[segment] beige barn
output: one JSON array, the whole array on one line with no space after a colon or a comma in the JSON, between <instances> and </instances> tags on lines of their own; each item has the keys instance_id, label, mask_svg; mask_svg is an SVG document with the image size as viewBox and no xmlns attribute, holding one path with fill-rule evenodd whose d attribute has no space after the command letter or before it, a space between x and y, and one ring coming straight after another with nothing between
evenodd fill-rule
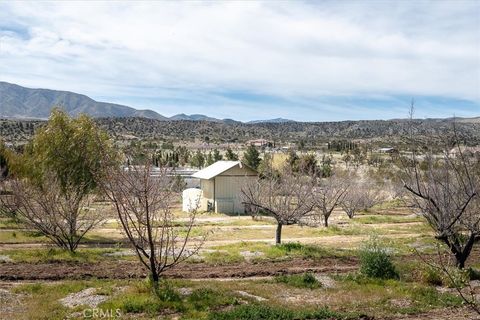
<instances>
[{"instance_id":1,"label":"beige barn","mask_svg":"<svg viewBox=\"0 0 480 320\"><path fill-rule=\"evenodd\" d=\"M192 177L200 179L200 189L188 189L183 192L183 211L190 211L193 203L198 203L198 210L203 211L211 211L230 214L232 213L237 214L245 213L245 207L242 203L241 194L241 190L244 185L256 179L258 174L255 170L238 161L219 161L191 175Z\"/></svg>"}]
</instances>

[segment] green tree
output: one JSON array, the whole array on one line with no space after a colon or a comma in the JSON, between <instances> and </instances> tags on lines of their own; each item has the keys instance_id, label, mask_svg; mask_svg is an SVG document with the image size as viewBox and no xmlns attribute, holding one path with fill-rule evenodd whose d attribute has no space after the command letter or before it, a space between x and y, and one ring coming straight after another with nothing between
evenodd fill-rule
<instances>
[{"instance_id":1,"label":"green tree","mask_svg":"<svg viewBox=\"0 0 480 320\"><path fill-rule=\"evenodd\" d=\"M168 141L167 141L163 143L162 144L161 148L164 150L173 150L174 148L174 146L172 142Z\"/></svg>"},{"instance_id":2,"label":"green tree","mask_svg":"<svg viewBox=\"0 0 480 320\"><path fill-rule=\"evenodd\" d=\"M105 159L116 160L116 154L108 135L97 127L93 119L85 115L81 115L76 118L72 118L65 112L60 109L54 108L46 125L39 129L31 142L26 147L23 156L22 175L39 184L43 182L45 175L54 175L62 188L74 186L78 188L77 192L86 195L95 189L97 185L97 179L101 179L105 163Z\"/></svg>"},{"instance_id":3,"label":"green tree","mask_svg":"<svg viewBox=\"0 0 480 320\"><path fill-rule=\"evenodd\" d=\"M317 172L317 162L316 155L311 153L301 156L298 162L298 166L300 171L306 174L310 174L310 175L318 173Z\"/></svg>"},{"instance_id":4,"label":"green tree","mask_svg":"<svg viewBox=\"0 0 480 320\"><path fill-rule=\"evenodd\" d=\"M214 163L214 161L215 163L214 158L211 151L207 154L206 160L205 163L206 161L206 166L208 166Z\"/></svg>"},{"instance_id":5,"label":"green tree","mask_svg":"<svg viewBox=\"0 0 480 320\"><path fill-rule=\"evenodd\" d=\"M252 168L257 169L261 161L259 152L258 151L253 145L250 145L244 153L243 158L246 164Z\"/></svg>"},{"instance_id":6,"label":"green tree","mask_svg":"<svg viewBox=\"0 0 480 320\"><path fill-rule=\"evenodd\" d=\"M330 177L332 174L332 157L323 155L320 170L320 176L326 178L326 177Z\"/></svg>"},{"instance_id":7,"label":"green tree","mask_svg":"<svg viewBox=\"0 0 480 320\"><path fill-rule=\"evenodd\" d=\"M294 149L289 149L288 154L286 161L292 172L298 172L299 158L297 154Z\"/></svg>"},{"instance_id":8,"label":"green tree","mask_svg":"<svg viewBox=\"0 0 480 320\"><path fill-rule=\"evenodd\" d=\"M23 155L19 156L15 163L14 170L19 179L13 180L10 184L13 196L11 202L5 205L15 208L17 213L28 226L40 232L59 246L70 251L75 251L83 236L101 220L101 215L97 212L86 209L89 205L90 195L105 178L107 169L118 165L117 156L106 133L98 129L93 120L85 115L74 118L69 117L65 112L59 109L54 109L46 125L39 129L31 142L26 147Z\"/></svg>"},{"instance_id":9,"label":"green tree","mask_svg":"<svg viewBox=\"0 0 480 320\"><path fill-rule=\"evenodd\" d=\"M192 167L201 168L203 168L205 163L205 157L203 153L199 150L197 150L195 154L191 157L190 163Z\"/></svg>"},{"instance_id":10,"label":"green tree","mask_svg":"<svg viewBox=\"0 0 480 320\"><path fill-rule=\"evenodd\" d=\"M238 160L238 156L237 154L233 152L231 148L227 148L226 153L225 155L227 160L232 161L236 161Z\"/></svg>"},{"instance_id":11,"label":"green tree","mask_svg":"<svg viewBox=\"0 0 480 320\"><path fill-rule=\"evenodd\" d=\"M213 158L214 162L215 162L219 161L223 159L223 157L218 150L219 149L214 149L213 152Z\"/></svg>"},{"instance_id":12,"label":"green tree","mask_svg":"<svg viewBox=\"0 0 480 320\"><path fill-rule=\"evenodd\" d=\"M9 169L10 165L9 164L9 160L11 153L7 148L2 140L0 140L0 181L6 178L9 174Z\"/></svg>"}]
</instances>

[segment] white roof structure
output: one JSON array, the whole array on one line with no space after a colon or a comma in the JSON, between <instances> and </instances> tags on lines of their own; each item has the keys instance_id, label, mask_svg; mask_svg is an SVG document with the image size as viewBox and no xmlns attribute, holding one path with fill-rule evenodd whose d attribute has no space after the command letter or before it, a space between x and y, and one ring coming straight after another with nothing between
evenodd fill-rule
<instances>
[{"instance_id":1,"label":"white roof structure","mask_svg":"<svg viewBox=\"0 0 480 320\"><path fill-rule=\"evenodd\" d=\"M196 178L209 180L238 165L239 165L241 169L244 165L245 166L241 161L217 161L211 165L199 171L192 175L192 177Z\"/></svg>"}]
</instances>

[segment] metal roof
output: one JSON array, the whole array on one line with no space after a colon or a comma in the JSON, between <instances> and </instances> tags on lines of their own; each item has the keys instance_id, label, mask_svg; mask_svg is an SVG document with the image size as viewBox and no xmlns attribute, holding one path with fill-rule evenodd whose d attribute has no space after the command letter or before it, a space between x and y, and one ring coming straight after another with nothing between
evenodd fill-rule
<instances>
[{"instance_id":1,"label":"metal roof","mask_svg":"<svg viewBox=\"0 0 480 320\"><path fill-rule=\"evenodd\" d=\"M232 168L238 165L239 165L241 169L242 167L246 166L240 161L217 161L211 165L199 171L194 174L192 174L192 177L202 179L211 179Z\"/></svg>"}]
</instances>

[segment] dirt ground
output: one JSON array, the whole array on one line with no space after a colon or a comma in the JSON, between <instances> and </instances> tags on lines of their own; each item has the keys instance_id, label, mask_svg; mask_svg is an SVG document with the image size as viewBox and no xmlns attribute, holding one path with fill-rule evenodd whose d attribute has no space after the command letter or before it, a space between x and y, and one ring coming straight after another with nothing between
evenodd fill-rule
<instances>
[{"instance_id":1,"label":"dirt ground","mask_svg":"<svg viewBox=\"0 0 480 320\"><path fill-rule=\"evenodd\" d=\"M201 263L184 263L165 272L165 277L190 279L195 278L242 278L264 276L272 276L282 274L295 274L307 272L325 272L332 273L337 272L341 273L356 270L358 261L354 258L346 258L340 259L326 258L319 262L315 261L299 259L285 261L266 261L259 263L253 263L245 262L232 265L216 265ZM122 261L113 262L109 261L94 263L70 263L66 262L50 263L0 263L0 280L6 281L25 280L63 280L68 279L73 280L94 278L103 279L121 279L146 277L147 273L138 262Z\"/></svg>"}]
</instances>

